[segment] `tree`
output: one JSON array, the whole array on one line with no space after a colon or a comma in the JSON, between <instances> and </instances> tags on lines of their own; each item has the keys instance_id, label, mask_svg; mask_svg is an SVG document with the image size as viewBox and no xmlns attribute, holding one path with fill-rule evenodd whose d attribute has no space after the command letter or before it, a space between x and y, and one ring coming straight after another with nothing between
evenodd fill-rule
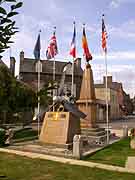
<instances>
[{"instance_id":1,"label":"tree","mask_svg":"<svg viewBox=\"0 0 135 180\"><path fill-rule=\"evenodd\" d=\"M21 7L22 7L23 2L22 4L22 2L18 2L18 0L0 0L0 54L6 50L6 49L10 47L9 44L14 42L12 40L11 42L11 38L17 31L18 33L18 29L15 25L16 22L12 19L14 16L18 14L19 13L15 10ZM1 55L0 58L2 57ZM5 7L6 5L6 9Z\"/></svg>"},{"instance_id":2,"label":"tree","mask_svg":"<svg viewBox=\"0 0 135 180\"><path fill-rule=\"evenodd\" d=\"M16 80L11 74L8 68L4 65L0 65L0 102L0 111L12 112L13 113L21 112L34 109L34 108L37 104L37 99L36 94L32 89L22 82Z\"/></svg>"},{"instance_id":3,"label":"tree","mask_svg":"<svg viewBox=\"0 0 135 180\"><path fill-rule=\"evenodd\" d=\"M43 88L37 93L37 98L39 95L40 99L40 104L42 107L46 107L50 104L52 104L52 96L48 95L50 94L50 91L51 93L53 89L57 89L57 88L56 84L52 81L50 82L48 83L50 84L45 84Z\"/></svg>"}]
</instances>

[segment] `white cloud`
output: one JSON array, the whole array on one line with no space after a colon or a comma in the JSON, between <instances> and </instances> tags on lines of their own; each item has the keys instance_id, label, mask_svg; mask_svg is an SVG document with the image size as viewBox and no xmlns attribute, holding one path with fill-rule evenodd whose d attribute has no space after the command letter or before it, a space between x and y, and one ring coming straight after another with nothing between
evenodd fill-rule
<instances>
[{"instance_id":1,"label":"white cloud","mask_svg":"<svg viewBox=\"0 0 135 180\"><path fill-rule=\"evenodd\" d=\"M130 20L126 22L117 27L110 25L108 25L108 34L110 39L113 35L114 36L118 38L121 38L133 41L135 41L135 33L134 29L135 25L135 20Z\"/></svg>"},{"instance_id":2,"label":"white cloud","mask_svg":"<svg viewBox=\"0 0 135 180\"><path fill-rule=\"evenodd\" d=\"M135 75L134 66L125 64L123 65L109 65L108 68L108 75L112 75L113 79L113 81L120 82L123 84L123 87L127 94L130 94L132 98L135 94L135 82L133 78L134 76L135 78ZM94 77L95 84L96 83L103 83L103 76L105 76L105 65L103 64L93 64L92 66Z\"/></svg>"},{"instance_id":3,"label":"white cloud","mask_svg":"<svg viewBox=\"0 0 135 180\"><path fill-rule=\"evenodd\" d=\"M107 59L110 60L114 59L115 60L135 60L135 51L119 51L117 52L112 52L107 54ZM104 55L99 54L95 54L94 56L93 54L94 59L104 59Z\"/></svg>"},{"instance_id":4,"label":"white cloud","mask_svg":"<svg viewBox=\"0 0 135 180\"><path fill-rule=\"evenodd\" d=\"M110 7L114 8L118 8L119 7L119 3L117 1L113 0L110 4Z\"/></svg>"},{"instance_id":5,"label":"white cloud","mask_svg":"<svg viewBox=\"0 0 135 180\"><path fill-rule=\"evenodd\" d=\"M128 3L135 3L135 1L133 0L112 0L110 3L110 8L118 8L120 5Z\"/></svg>"}]
</instances>

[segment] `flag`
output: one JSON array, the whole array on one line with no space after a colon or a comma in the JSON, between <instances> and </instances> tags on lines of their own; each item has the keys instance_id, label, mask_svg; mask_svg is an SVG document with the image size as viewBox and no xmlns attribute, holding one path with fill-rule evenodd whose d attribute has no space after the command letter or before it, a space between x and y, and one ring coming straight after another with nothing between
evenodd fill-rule
<instances>
[{"instance_id":1,"label":"flag","mask_svg":"<svg viewBox=\"0 0 135 180\"><path fill-rule=\"evenodd\" d=\"M51 59L55 57L58 53L57 42L55 34L56 31L54 29L53 35L50 40L48 47L46 51L46 55L47 59Z\"/></svg>"},{"instance_id":2,"label":"flag","mask_svg":"<svg viewBox=\"0 0 135 180\"><path fill-rule=\"evenodd\" d=\"M105 25L104 20L102 17L102 47L104 52L106 53L107 51L107 34ZM104 15L103 14L103 16L104 16Z\"/></svg>"},{"instance_id":3,"label":"flag","mask_svg":"<svg viewBox=\"0 0 135 180\"><path fill-rule=\"evenodd\" d=\"M85 31L85 27L83 27L83 31L82 42L82 47L84 52L84 56L85 56L87 62L90 60L92 60L92 56L89 50L89 49L88 45Z\"/></svg>"},{"instance_id":4,"label":"flag","mask_svg":"<svg viewBox=\"0 0 135 180\"><path fill-rule=\"evenodd\" d=\"M76 34L75 21L74 24L74 29L72 41L71 43L70 54L73 58L76 58Z\"/></svg>"},{"instance_id":5,"label":"flag","mask_svg":"<svg viewBox=\"0 0 135 180\"><path fill-rule=\"evenodd\" d=\"M35 59L40 59L40 51L41 47L40 40L40 35L39 33L37 40L37 41L34 48L34 55Z\"/></svg>"}]
</instances>

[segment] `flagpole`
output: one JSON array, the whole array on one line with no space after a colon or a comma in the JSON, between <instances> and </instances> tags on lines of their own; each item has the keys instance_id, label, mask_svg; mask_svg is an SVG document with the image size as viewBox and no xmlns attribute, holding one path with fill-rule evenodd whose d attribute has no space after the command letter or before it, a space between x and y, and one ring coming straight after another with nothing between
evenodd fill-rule
<instances>
[{"instance_id":1,"label":"flagpole","mask_svg":"<svg viewBox=\"0 0 135 180\"><path fill-rule=\"evenodd\" d=\"M74 57L73 57L72 70L72 86L71 91L73 98L74 96Z\"/></svg>"},{"instance_id":2,"label":"flagpole","mask_svg":"<svg viewBox=\"0 0 135 180\"><path fill-rule=\"evenodd\" d=\"M106 96L106 124L107 128L106 126L107 134L107 144L109 144L109 114L108 110L109 112L108 99L108 84L107 79L108 79L107 75L108 77L107 64L107 44L106 40L107 38L107 34L105 25L104 20L104 14L102 14L102 47L104 52L105 64L105 73L106 77L105 80L106 78L105 82Z\"/></svg>"},{"instance_id":3,"label":"flagpole","mask_svg":"<svg viewBox=\"0 0 135 180\"><path fill-rule=\"evenodd\" d=\"M40 116L39 118L40 112L40 97L38 94L38 138L40 134ZM40 73L41 69L40 62L40 56L39 54L38 65L38 93L40 90ZM41 31L40 29L39 34Z\"/></svg>"},{"instance_id":4,"label":"flagpole","mask_svg":"<svg viewBox=\"0 0 135 180\"><path fill-rule=\"evenodd\" d=\"M55 61L55 53L53 58L53 86L55 82L55 79L56 79L56 61ZM55 96L55 89L53 88L53 113L55 111L55 107L54 107L54 96ZM54 27L54 35L56 33L56 27ZM54 53L54 52L53 52Z\"/></svg>"},{"instance_id":5,"label":"flagpole","mask_svg":"<svg viewBox=\"0 0 135 180\"><path fill-rule=\"evenodd\" d=\"M85 62L85 87L87 90L88 86L88 79L86 74L87 68L88 63L86 59L86 55L84 51L83 60L85 60L86 64ZM86 94L86 116L88 113L88 94ZM84 33L85 27L85 23L83 23L83 33ZM89 125L87 121L87 126L90 126ZM82 35L84 36L84 34ZM88 128L89 127L87 127L87 128Z\"/></svg>"},{"instance_id":6,"label":"flagpole","mask_svg":"<svg viewBox=\"0 0 135 180\"><path fill-rule=\"evenodd\" d=\"M108 103L108 85L107 78L108 74L108 70L107 66L108 68L107 63L107 52L105 52L105 67L106 81L105 85L106 89L106 121L107 125L106 123L107 127L107 144L109 144L109 117L108 114L109 116L108 112L109 110Z\"/></svg>"},{"instance_id":7,"label":"flagpole","mask_svg":"<svg viewBox=\"0 0 135 180\"><path fill-rule=\"evenodd\" d=\"M72 61L73 59L72 66L72 79L71 92L71 93L74 98L74 62L76 55L76 39L75 41L76 35L75 24L75 20L73 23L74 28L74 32L72 42L71 44L74 45L73 50L72 48L73 53L72 51L71 53L73 57L73 58Z\"/></svg>"},{"instance_id":8,"label":"flagpole","mask_svg":"<svg viewBox=\"0 0 135 180\"><path fill-rule=\"evenodd\" d=\"M55 57L54 55L53 62L53 86L55 82L55 75L56 77L55 73L56 75L55 68L56 68L55 65L56 67L55 62ZM55 110L54 103L55 89L53 89L53 113Z\"/></svg>"},{"instance_id":9,"label":"flagpole","mask_svg":"<svg viewBox=\"0 0 135 180\"><path fill-rule=\"evenodd\" d=\"M40 97L38 94L38 138L40 134L40 116L39 118L40 110ZM38 61L38 93L40 90L40 58Z\"/></svg>"},{"instance_id":10,"label":"flagpole","mask_svg":"<svg viewBox=\"0 0 135 180\"><path fill-rule=\"evenodd\" d=\"M88 88L88 79L86 73L87 73L86 70L87 72L87 67L89 63L86 61L86 57L85 59L86 63L85 74L85 86L87 90ZM86 115L88 115L88 94L86 94ZM89 124L87 120L87 129L89 126ZM88 133L88 132L87 131L87 133Z\"/></svg>"}]
</instances>

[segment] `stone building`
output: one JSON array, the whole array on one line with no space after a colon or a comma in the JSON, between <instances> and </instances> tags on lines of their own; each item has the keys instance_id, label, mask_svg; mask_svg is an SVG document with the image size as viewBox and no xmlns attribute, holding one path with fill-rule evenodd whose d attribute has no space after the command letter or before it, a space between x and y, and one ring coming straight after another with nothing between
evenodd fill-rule
<instances>
[{"instance_id":1,"label":"stone building","mask_svg":"<svg viewBox=\"0 0 135 180\"><path fill-rule=\"evenodd\" d=\"M108 76L107 79L107 91L109 107L109 115L110 120L114 119L118 119L122 117L124 114L125 116L124 110L125 109L123 109L125 105L124 102L124 95L125 93L122 87L122 84L117 82L113 82L112 80L112 76ZM95 84L95 88L96 98L100 99L105 101L106 99L106 89L105 85L106 83L106 79L107 78L103 77L103 84Z\"/></svg>"},{"instance_id":2,"label":"stone building","mask_svg":"<svg viewBox=\"0 0 135 180\"><path fill-rule=\"evenodd\" d=\"M133 108L133 112L135 115L135 95L132 99Z\"/></svg>"},{"instance_id":3,"label":"stone building","mask_svg":"<svg viewBox=\"0 0 135 180\"><path fill-rule=\"evenodd\" d=\"M134 103L130 97L130 95L125 93L124 94L124 103L125 111L126 115L132 115L134 110Z\"/></svg>"},{"instance_id":4,"label":"stone building","mask_svg":"<svg viewBox=\"0 0 135 180\"><path fill-rule=\"evenodd\" d=\"M24 57L24 51L20 52L20 62L19 77L21 80L22 81L28 84L36 91L37 89L38 74L37 69L37 65L38 61L34 59ZM52 81L53 81L53 61L51 60L41 60L41 67L40 80L41 88L46 84L47 84ZM82 78L82 75L83 71L81 67L81 60L82 59L78 58L75 60L74 73L74 95L77 99L79 96ZM58 84L60 84L62 77L63 70L67 62L57 61L56 59L55 64L55 79ZM65 83L64 87L71 90L72 72L72 68L71 68L66 72Z\"/></svg>"}]
</instances>

